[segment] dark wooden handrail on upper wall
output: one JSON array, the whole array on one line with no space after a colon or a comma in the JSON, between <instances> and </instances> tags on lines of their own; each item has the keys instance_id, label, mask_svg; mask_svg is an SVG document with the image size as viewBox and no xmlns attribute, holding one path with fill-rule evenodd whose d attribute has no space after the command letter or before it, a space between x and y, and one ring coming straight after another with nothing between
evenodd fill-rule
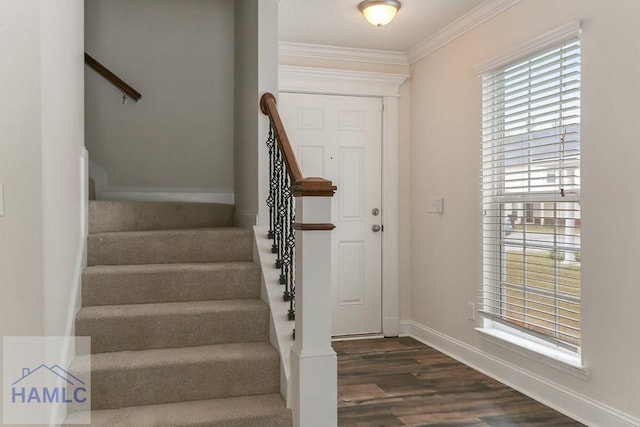
<instances>
[{"instance_id":1,"label":"dark wooden handrail on upper wall","mask_svg":"<svg viewBox=\"0 0 640 427\"><path fill-rule=\"evenodd\" d=\"M103 77L123 92L128 97L134 99L137 103L142 98L142 94L141 94L120 78L95 59L87 53L85 51L85 63Z\"/></svg>"},{"instance_id":2,"label":"dark wooden handrail on upper wall","mask_svg":"<svg viewBox=\"0 0 640 427\"><path fill-rule=\"evenodd\" d=\"M295 197L304 196L325 196L332 197L337 189L330 180L318 177L304 177L277 109L277 103L275 97L272 93L265 93L260 100L260 107L262 112L269 117L274 132L276 136L276 140L282 152L288 173L292 183L291 189Z\"/></svg>"}]
</instances>

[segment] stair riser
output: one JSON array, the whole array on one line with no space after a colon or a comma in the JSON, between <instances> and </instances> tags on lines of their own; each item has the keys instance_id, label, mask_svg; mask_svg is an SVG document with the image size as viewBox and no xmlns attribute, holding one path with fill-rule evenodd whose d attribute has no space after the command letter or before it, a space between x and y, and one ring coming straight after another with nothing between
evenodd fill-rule
<instances>
[{"instance_id":1,"label":"stair riser","mask_svg":"<svg viewBox=\"0 0 640 427\"><path fill-rule=\"evenodd\" d=\"M214 421L203 424L199 422L192 424L187 423L175 424L171 424L171 427L249 427L291 427L292 424L291 415L283 414L284 415L266 417L241 419L231 420ZM109 423L92 422L92 427L130 427L136 424L132 424L125 420L122 422L115 423L107 422ZM86 424L69 424L65 423L64 427L86 427ZM158 424L161 426L165 426L165 424Z\"/></svg>"},{"instance_id":2,"label":"stair riser","mask_svg":"<svg viewBox=\"0 0 640 427\"><path fill-rule=\"evenodd\" d=\"M212 423L207 423L207 427L280 427L292 427L292 416L289 414L282 414L278 416L274 416L255 418L251 418L235 420L229 420Z\"/></svg>"},{"instance_id":3,"label":"stair riser","mask_svg":"<svg viewBox=\"0 0 640 427\"><path fill-rule=\"evenodd\" d=\"M255 417L248 417L244 418L238 415L238 418L229 420L208 420L204 425L199 419L195 422L181 421L177 419L170 424L163 423L153 424L154 426L189 427L292 427L292 415L288 412L279 413L279 414ZM123 417L115 421L111 419L104 421L100 419L96 420L95 414L92 414L91 426L96 427L121 427L146 426L146 424L137 423ZM86 427L86 424L72 424L66 423L62 426L69 427Z\"/></svg>"},{"instance_id":4,"label":"stair riser","mask_svg":"<svg viewBox=\"0 0 640 427\"><path fill-rule=\"evenodd\" d=\"M265 395L190 402L185 402L118 409L93 411L91 415L91 424L95 427L169 426L177 427L291 427L291 411L287 409L283 400L279 394L267 394ZM89 415L84 413L68 416L66 426L71 425L82 417Z\"/></svg>"},{"instance_id":5,"label":"stair riser","mask_svg":"<svg viewBox=\"0 0 640 427\"><path fill-rule=\"evenodd\" d=\"M280 356L269 343L269 307L260 300L260 268L253 263L253 236L250 230L231 228L234 207L175 203L144 203L92 202L89 209L90 225L87 247L87 268L84 272L82 290L83 306L76 318L76 335L91 335L93 357L75 359L74 364L85 372L91 371L91 403L94 425L101 426L285 427L291 425L291 416L280 396ZM70 407L69 425L79 417Z\"/></svg>"},{"instance_id":6,"label":"stair riser","mask_svg":"<svg viewBox=\"0 0 640 427\"><path fill-rule=\"evenodd\" d=\"M212 344L267 341L268 335L268 310L266 305L239 310L225 310L208 313L185 313L150 316L145 317L125 314L106 318L79 318L76 322L76 332L79 336L92 336L92 353L198 346Z\"/></svg>"},{"instance_id":7,"label":"stair riser","mask_svg":"<svg viewBox=\"0 0 640 427\"><path fill-rule=\"evenodd\" d=\"M134 202L112 201L97 201L89 203L89 234L118 231L134 231L217 227L227 227L232 225L234 209L233 205L202 203Z\"/></svg>"},{"instance_id":8,"label":"stair riser","mask_svg":"<svg viewBox=\"0 0 640 427\"><path fill-rule=\"evenodd\" d=\"M105 409L154 404L211 399L226 397L275 393L279 390L279 364L277 353L271 356L258 359L248 360L242 359L179 364L170 364L162 366L97 370L92 371L92 409Z\"/></svg>"},{"instance_id":9,"label":"stair riser","mask_svg":"<svg viewBox=\"0 0 640 427\"><path fill-rule=\"evenodd\" d=\"M204 231L159 235L151 232L127 233L107 233L88 236L88 266L99 265L131 265L177 263L196 263L238 261L251 261L253 257L252 242L250 232L244 230L212 231Z\"/></svg>"},{"instance_id":10,"label":"stair riser","mask_svg":"<svg viewBox=\"0 0 640 427\"><path fill-rule=\"evenodd\" d=\"M83 306L176 302L260 298L260 270L255 264L249 264L223 269L194 266L177 269L160 268L155 271L100 271L85 270L83 277Z\"/></svg>"}]
</instances>

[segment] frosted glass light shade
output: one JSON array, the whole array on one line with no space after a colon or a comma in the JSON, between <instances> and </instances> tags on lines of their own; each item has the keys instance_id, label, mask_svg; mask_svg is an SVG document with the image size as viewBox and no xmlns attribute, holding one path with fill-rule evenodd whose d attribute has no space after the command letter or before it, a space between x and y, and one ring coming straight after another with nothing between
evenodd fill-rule
<instances>
[{"instance_id":1,"label":"frosted glass light shade","mask_svg":"<svg viewBox=\"0 0 640 427\"><path fill-rule=\"evenodd\" d=\"M376 26L382 26L387 24L393 20L397 12L401 6L400 2L395 0L366 0L361 2L358 7L361 12L370 23Z\"/></svg>"}]
</instances>

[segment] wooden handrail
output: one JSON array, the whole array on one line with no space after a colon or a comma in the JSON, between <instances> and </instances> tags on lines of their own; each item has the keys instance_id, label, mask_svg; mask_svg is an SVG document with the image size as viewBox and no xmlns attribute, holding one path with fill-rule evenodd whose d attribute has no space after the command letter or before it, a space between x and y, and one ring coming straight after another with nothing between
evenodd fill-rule
<instances>
[{"instance_id":1,"label":"wooden handrail","mask_svg":"<svg viewBox=\"0 0 640 427\"><path fill-rule=\"evenodd\" d=\"M279 114L275 97L272 93L264 93L260 100L260 107L262 112L269 117L273 130L275 134L277 143L282 153L288 173L292 183L291 189L294 197L307 196L323 196L332 197L336 191L337 187L333 185L332 181L319 177L304 177Z\"/></svg>"},{"instance_id":2,"label":"wooden handrail","mask_svg":"<svg viewBox=\"0 0 640 427\"><path fill-rule=\"evenodd\" d=\"M304 178L302 172L292 148L291 144L277 109L277 103L274 95L270 93L266 93L261 97L260 106L262 112L269 117L279 145L283 155L287 168L288 173L293 183L296 183L300 181Z\"/></svg>"},{"instance_id":3,"label":"wooden handrail","mask_svg":"<svg viewBox=\"0 0 640 427\"><path fill-rule=\"evenodd\" d=\"M121 90L125 94L129 97L133 99L137 102L142 98L142 94L141 94L95 59L87 53L85 51L85 63L108 81Z\"/></svg>"}]
</instances>

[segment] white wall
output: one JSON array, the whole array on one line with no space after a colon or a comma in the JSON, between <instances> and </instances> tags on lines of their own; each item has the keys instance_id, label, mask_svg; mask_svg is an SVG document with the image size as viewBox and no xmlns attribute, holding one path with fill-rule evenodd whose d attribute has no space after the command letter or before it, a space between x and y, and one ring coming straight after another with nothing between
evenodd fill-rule
<instances>
[{"instance_id":1,"label":"white wall","mask_svg":"<svg viewBox=\"0 0 640 427\"><path fill-rule=\"evenodd\" d=\"M84 4L82 0L59 0L55 2L45 1L41 2L41 89L42 197L44 270L45 324L45 335L69 335L72 331L75 302L79 289L79 278L85 242L84 217L86 195L83 191L86 184L84 174L84 36Z\"/></svg>"},{"instance_id":2,"label":"white wall","mask_svg":"<svg viewBox=\"0 0 640 427\"><path fill-rule=\"evenodd\" d=\"M154 191L193 193L233 193L233 154L234 2L230 0L86 0L85 25L86 51L141 93L144 97L137 103L131 100L123 106L120 92L91 69L86 68L86 120L87 146L92 160L109 173L109 190Z\"/></svg>"},{"instance_id":3,"label":"white wall","mask_svg":"<svg viewBox=\"0 0 640 427\"><path fill-rule=\"evenodd\" d=\"M42 231L41 91L40 72L41 61L40 42L40 0L9 0L0 3L0 53L4 65L0 69L3 95L0 105L0 183L4 184L4 216L0 218L0 335L38 335L43 333L43 307L42 276L43 272Z\"/></svg>"},{"instance_id":4,"label":"white wall","mask_svg":"<svg viewBox=\"0 0 640 427\"><path fill-rule=\"evenodd\" d=\"M7 0L0 3L0 53L3 65L0 69L3 96L0 105L0 183L4 184L5 214L0 220L0 336L35 335L63 335L70 332L76 303L73 290L83 249L81 225L82 221L81 184L83 141L83 0Z\"/></svg>"},{"instance_id":5,"label":"white wall","mask_svg":"<svg viewBox=\"0 0 640 427\"><path fill-rule=\"evenodd\" d=\"M234 107L235 123L234 164L236 215L236 224L243 226L250 226L268 221L265 211L268 185L268 164L266 142L268 131L268 120L259 109L260 96L266 92L277 93L277 48L278 2L274 0L236 0L234 4L235 8L235 56Z\"/></svg>"},{"instance_id":6,"label":"white wall","mask_svg":"<svg viewBox=\"0 0 640 427\"><path fill-rule=\"evenodd\" d=\"M468 358L489 372L509 380L551 404L595 425L607 411L624 418L617 410L639 419L638 390L640 383L640 342L637 338L640 265L637 260L637 242L640 238L640 198L636 187L640 179L640 109L638 105L640 65L640 3L635 0L522 0L510 9L412 66L411 71L411 319L424 336L439 343L451 353ZM474 71L475 67L526 41L576 19L582 19L583 77L582 177L583 249L583 353L589 376L583 379L484 341L475 329L475 322L467 320L467 303L477 301L480 272L480 234L481 214L479 198L480 154L481 83ZM442 215L426 214L426 199L431 196L444 196L446 212ZM575 413L591 405L598 406L602 411ZM559 393L545 395L541 390L555 390Z\"/></svg>"}]
</instances>

